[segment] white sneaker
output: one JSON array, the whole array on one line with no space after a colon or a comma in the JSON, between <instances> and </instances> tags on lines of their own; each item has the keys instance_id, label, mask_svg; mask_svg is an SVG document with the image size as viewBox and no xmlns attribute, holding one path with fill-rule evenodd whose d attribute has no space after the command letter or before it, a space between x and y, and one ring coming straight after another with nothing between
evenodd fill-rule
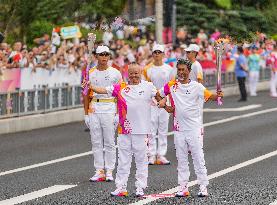
<instances>
[{"instance_id":1,"label":"white sneaker","mask_svg":"<svg viewBox=\"0 0 277 205\"><path fill-rule=\"evenodd\" d=\"M144 196L144 190L142 188L138 187L137 186L136 193L136 197L140 197Z\"/></svg>"},{"instance_id":2,"label":"white sneaker","mask_svg":"<svg viewBox=\"0 0 277 205\"><path fill-rule=\"evenodd\" d=\"M150 156L148 160L148 164L150 165L154 165L156 161L156 157L154 156Z\"/></svg>"},{"instance_id":3,"label":"white sneaker","mask_svg":"<svg viewBox=\"0 0 277 205\"><path fill-rule=\"evenodd\" d=\"M164 156L159 156L157 159L156 164L159 165L169 165L170 163L169 159L168 161Z\"/></svg>"},{"instance_id":4,"label":"white sneaker","mask_svg":"<svg viewBox=\"0 0 277 205\"><path fill-rule=\"evenodd\" d=\"M203 185L200 185L200 189L198 193L198 197L207 197L208 195L207 187Z\"/></svg>"},{"instance_id":5,"label":"white sneaker","mask_svg":"<svg viewBox=\"0 0 277 205\"><path fill-rule=\"evenodd\" d=\"M125 197L128 196L128 192L127 192L126 188L119 187L121 188L117 188L115 191L111 192L111 196Z\"/></svg>"},{"instance_id":6,"label":"white sneaker","mask_svg":"<svg viewBox=\"0 0 277 205\"><path fill-rule=\"evenodd\" d=\"M106 173L106 181L109 182L114 181L113 175L112 174L112 170L107 170Z\"/></svg>"},{"instance_id":7,"label":"white sneaker","mask_svg":"<svg viewBox=\"0 0 277 205\"><path fill-rule=\"evenodd\" d=\"M188 197L190 194L188 190L188 187L186 186L179 186L179 190L178 191L175 195L177 197Z\"/></svg>"},{"instance_id":8,"label":"white sneaker","mask_svg":"<svg viewBox=\"0 0 277 205\"><path fill-rule=\"evenodd\" d=\"M106 179L105 175L104 170L96 170L96 172L94 176L89 179L90 182L101 182L106 180Z\"/></svg>"}]
</instances>

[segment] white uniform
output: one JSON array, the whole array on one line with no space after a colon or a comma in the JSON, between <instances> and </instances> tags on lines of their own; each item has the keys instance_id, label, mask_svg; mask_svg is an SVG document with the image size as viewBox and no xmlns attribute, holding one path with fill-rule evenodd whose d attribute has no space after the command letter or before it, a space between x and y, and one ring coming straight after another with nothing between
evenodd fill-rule
<instances>
[{"instance_id":1,"label":"white uniform","mask_svg":"<svg viewBox=\"0 0 277 205\"><path fill-rule=\"evenodd\" d=\"M123 83L112 86L106 88L110 96L116 97L118 101L119 127L118 128L118 164L116 178L115 182L117 187L126 188L132 160L132 154L134 154L136 165L136 187L145 188L147 187L148 170L147 149L147 135L151 133L150 116L151 114L150 109L152 97L156 95L157 90L152 83L143 81L137 85L128 85Z\"/></svg>"},{"instance_id":2,"label":"white uniform","mask_svg":"<svg viewBox=\"0 0 277 205\"><path fill-rule=\"evenodd\" d=\"M270 88L271 96L273 97L277 97L276 87L277 85L277 53L273 51L271 59L272 63L272 69L271 73Z\"/></svg>"},{"instance_id":3,"label":"white uniform","mask_svg":"<svg viewBox=\"0 0 277 205\"><path fill-rule=\"evenodd\" d=\"M203 80L203 70L201 65L198 61L194 61L196 62L192 63L191 68L190 75L189 73L189 78L190 80L198 82L198 79ZM203 139L204 133L203 116L203 111L204 103L200 102L201 114L201 121L202 125L200 129L201 129L201 136L200 134L201 144L203 148Z\"/></svg>"},{"instance_id":4,"label":"white uniform","mask_svg":"<svg viewBox=\"0 0 277 205\"><path fill-rule=\"evenodd\" d=\"M199 140L201 125L202 127L201 118L201 110L200 103L204 103L212 94L201 84L195 81L191 81L187 84L182 84L177 81L169 81L160 91L161 97L171 94L172 98L172 103L175 108L174 115L174 139L176 151L176 155L178 160L178 182L180 186L186 186L189 180L189 175L190 175L188 163L188 150L190 150L192 155L195 172L197 176L198 183L201 185L208 185L207 171L205 165L204 155L200 140Z\"/></svg>"},{"instance_id":5,"label":"white uniform","mask_svg":"<svg viewBox=\"0 0 277 205\"><path fill-rule=\"evenodd\" d=\"M168 128L169 114L162 108L158 108L156 104L156 102L155 101L151 107L151 134L149 137L149 156L165 156L167 151L167 136ZM153 83L156 88L159 89L163 87L164 85L174 77L173 68L166 64L161 65L163 66L159 66L151 65L150 67L146 67L144 73L144 75L145 79Z\"/></svg>"},{"instance_id":6,"label":"white uniform","mask_svg":"<svg viewBox=\"0 0 277 205\"><path fill-rule=\"evenodd\" d=\"M93 93L93 98L91 102L89 107L90 127L90 132L92 145L92 149L94 157L94 166L96 170L102 170L104 169L109 170L113 170L115 167L116 158L115 139L114 135L115 133L115 127L116 105L114 97L110 97L106 94L101 94ZM99 71L95 67L89 70L89 79L90 83L98 87L103 87L110 86L117 83L121 81L122 78L120 73L116 68L110 67L103 71ZM101 102L101 100L104 101L106 102Z\"/></svg>"}]
</instances>

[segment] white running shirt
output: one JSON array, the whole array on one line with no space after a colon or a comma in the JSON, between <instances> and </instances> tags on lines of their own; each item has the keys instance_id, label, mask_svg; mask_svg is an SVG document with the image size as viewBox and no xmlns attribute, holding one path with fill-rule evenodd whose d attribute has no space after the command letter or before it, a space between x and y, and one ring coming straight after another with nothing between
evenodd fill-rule
<instances>
[{"instance_id":1,"label":"white running shirt","mask_svg":"<svg viewBox=\"0 0 277 205\"><path fill-rule=\"evenodd\" d=\"M196 60L193 64L192 62L191 69L189 76L189 79L193 81L197 81L198 83L198 79L204 80L203 79L203 72L201 64L197 61Z\"/></svg>"},{"instance_id":2,"label":"white running shirt","mask_svg":"<svg viewBox=\"0 0 277 205\"><path fill-rule=\"evenodd\" d=\"M111 85L119 83L122 79L121 73L116 69L112 67L108 67L106 70L102 71L97 70L95 66L94 68L90 69L89 74L89 82L93 85L99 87L104 87L111 86ZM114 102L93 102L93 100L90 104L90 109L95 113L116 113L116 103ZM114 99L114 97L109 96L106 94L101 94L93 93L93 99Z\"/></svg>"},{"instance_id":3,"label":"white running shirt","mask_svg":"<svg viewBox=\"0 0 277 205\"><path fill-rule=\"evenodd\" d=\"M117 103L118 107L119 121L119 125L118 134L151 134L151 105L152 97L156 96L157 90L153 84L153 83L145 81L141 81L138 85L129 85L125 83L117 84L113 86L106 87L109 96L113 96L117 98L118 102Z\"/></svg>"},{"instance_id":4,"label":"white running shirt","mask_svg":"<svg viewBox=\"0 0 277 205\"><path fill-rule=\"evenodd\" d=\"M168 83L159 91L161 96L164 97L171 94L173 102L170 103L175 107L174 118L174 130L178 131L195 130L202 128L201 117L201 109L200 104L202 104L212 95L211 92L206 89L202 84L195 81L191 81L187 84L182 84L175 80Z\"/></svg>"},{"instance_id":5,"label":"white running shirt","mask_svg":"<svg viewBox=\"0 0 277 205\"><path fill-rule=\"evenodd\" d=\"M146 67L144 72L144 76L145 80L152 82L157 89L158 89L162 88L165 84L174 78L174 71L172 67L166 64L161 65L163 66L159 66L151 65L150 67Z\"/></svg>"}]
</instances>

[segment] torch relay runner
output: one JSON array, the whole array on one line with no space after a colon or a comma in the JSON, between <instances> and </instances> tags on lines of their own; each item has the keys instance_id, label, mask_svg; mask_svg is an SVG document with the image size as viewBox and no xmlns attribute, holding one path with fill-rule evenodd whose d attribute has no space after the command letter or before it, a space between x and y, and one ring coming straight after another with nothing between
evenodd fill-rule
<instances>
[{"instance_id":1,"label":"torch relay runner","mask_svg":"<svg viewBox=\"0 0 277 205\"><path fill-rule=\"evenodd\" d=\"M190 173L188 163L188 150L191 151L194 167L200 189L198 193L199 198L208 196L207 186L208 184L207 170L205 164L204 154L200 139L202 122L201 121L201 104L210 100L216 101L219 97L223 97L222 91L217 91L217 94L213 94L200 83L190 80L189 76L191 69L191 62L187 60L181 59L177 61L177 80L168 82L159 92L157 98L159 102L159 107L163 107L169 112L173 112L174 120L174 141L178 163L177 168L179 189L175 196L180 197L184 197L189 196L188 185ZM171 107L166 105L165 97L171 93Z\"/></svg>"},{"instance_id":2,"label":"torch relay runner","mask_svg":"<svg viewBox=\"0 0 277 205\"><path fill-rule=\"evenodd\" d=\"M185 49L186 54L188 59L192 64L191 67L191 71L189 75L189 79L192 81L194 81L198 82L202 84L204 83L203 78L203 70L201 65L198 60L197 62L196 56L197 57L199 50L200 52L200 48L198 45L194 44L190 44L188 48ZM204 129L203 122L203 105L205 105L201 102L200 101L201 113L201 120L202 124L201 129L201 135L198 137L200 137L202 148L203 146Z\"/></svg>"},{"instance_id":3,"label":"torch relay runner","mask_svg":"<svg viewBox=\"0 0 277 205\"><path fill-rule=\"evenodd\" d=\"M168 130L169 114L163 109L158 108L155 101L153 101L153 105L151 108L151 130L152 134L149 137L149 141L148 145L149 149L149 165L155 165L153 164L163 165L167 165L171 163L165 156L167 152L167 134ZM143 73L146 80L153 83L156 88L159 89L164 86L164 84L174 78L173 72L173 68L163 62L164 52L164 45L158 44L154 44L152 52L153 60L154 60L151 66L146 66Z\"/></svg>"},{"instance_id":4,"label":"torch relay runner","mask_svg":"<svg viewBox=\"0 0 277 205\"><path fill-rule=\"evenodd\" d=\"M94 166L96 170L95 175L90 178L90 182L109 181L114 181L112 173L115 167L116 159L115 134L115 127L117 123L117 115L116 102L115 98L106 94L102 94L92 93L90 88L84 96L85 123L90 130L91 139L93 156L94 156ZM113 84L121 82L122 78L120 72L116 69L112 67L108 66L108 61L110 57L110 49L106 46L98 46L96 50L96 56L98 64L94 67L89 69L88 76L88 84L93 84L97 86L102 86L104 87L113 85Z\"/></svg>"},{"instance_id":5,"label":"torch relay runner","mask_svg":"<svg viewBox=\"0 0 277 205\"><path fill-rule=\"evenodd\" d=\"M110 194L113 196L128 196L127 187L127 183L130 172L132 157L134 154L136 166L136 180L135 184L136 188L136 196L141 198L144 194L144 190L147 186L148 171L147 146L147 135L151 134L151 108L152 98L157 95L157 90L153 83L141 80L141 68L136 64L129 65L128 73L129 83L124 82L105 87L96 87L94 83L90 85L90 89L95 93L104 94L117 99L118 112L119 116L118 135L118 164L115 182L116 184L116 190Z\"/></svg>"}]
</instances>

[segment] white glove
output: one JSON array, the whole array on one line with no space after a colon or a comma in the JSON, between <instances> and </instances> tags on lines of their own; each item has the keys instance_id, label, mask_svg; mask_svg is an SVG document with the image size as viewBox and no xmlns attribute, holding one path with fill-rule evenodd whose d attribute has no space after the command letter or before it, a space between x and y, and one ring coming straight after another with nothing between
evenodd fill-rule
<instances>
[{"instance_id":1,"label":"white glove","mask_svg":"<svg viewBox=\"0 0 277 205\"><path fill-rule=\"evenodd\" d=\"M86 126L90 129L90 119L88 115L85 115L84 118Z\"/></svg>"}]
</instances>

